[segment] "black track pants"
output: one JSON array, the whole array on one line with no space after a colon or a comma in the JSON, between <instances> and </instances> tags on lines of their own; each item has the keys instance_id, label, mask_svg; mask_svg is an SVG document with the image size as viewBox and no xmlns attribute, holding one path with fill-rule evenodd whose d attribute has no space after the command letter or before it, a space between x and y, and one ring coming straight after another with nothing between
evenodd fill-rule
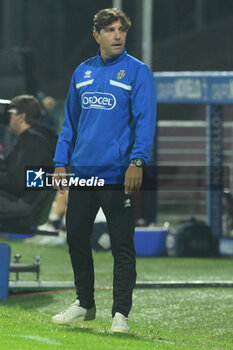
<instances>
[{"instance_id":1,"label":"black track pants","mask_svg":"<svg viewBox=\"0 0 233 350\"><path fill-rule=\"evenodd\" d=\"M90 242L90 237L92 233L95 216L101 206L107 219L111 242L112 252L114 259L113 301L112 314L114 317L115 312L119 312L127 317L132 305L132 294L136 279L134 237L134 211L133 196L125 195L123 190L115 190L111 187L107 190L70 190L68 204L66 219L67 227L67 238L73 271L74 271L75 284L77 291L77 295L80 301L80 305L85 308L89 308L93 306L94 302L94 271L92 253Z\"/></svg>"}]
</instances>

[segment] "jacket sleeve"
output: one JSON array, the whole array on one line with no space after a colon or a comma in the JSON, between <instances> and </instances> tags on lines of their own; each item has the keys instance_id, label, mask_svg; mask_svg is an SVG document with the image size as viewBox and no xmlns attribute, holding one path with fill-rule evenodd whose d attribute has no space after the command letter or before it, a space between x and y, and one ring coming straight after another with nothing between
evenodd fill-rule
<instances>
[{"instance_id":1,"label":"jacket sleeve","mask_svg":"<svg viewBox=\"0 0 233 350\"><path fill-rule=\"evenodd\" d=\"M20 139L15 146L9 154L5 162L6 167L5 171L0 172L0 190L4 191L8 193L16 195L20 195L24 192L25 186L25 158L30 161L27 156L27 151L29 154L30 147L26 143L26 147Z\"/></svg>"},{"instance_id":2,"label":"jacket sleeve","mask_svg":"<svg viewBox=\"0 0 233 350\"><path fill-rule=\"evenodd\" d=\"M74 76L73 76L67 97L65 107L65 116L61 132L58 139L54 160L56 167L61 166L66 166L70 164L70 158L72 154L74 148L77 135L78 123L81 109L80 106L79 98L75 84L74 80Z\"/></svg>"},{"instance_id":3,"label":"jacket sleeve","mask_svg":"<svg viewBox=\"0 0 233 350\"><path fill-rule=\"evenodd\" d=\"M135 120L135 140L133 148L131 154L130 159L139 158L143 159L145 162L149 162L153 142L155 133L156 123L156 97L154 79L153 75L149 68L145 65L142 65L136 72L134 80L132 87L131 98L131 109L133 116Z\"/></svg>"}]
</instances>

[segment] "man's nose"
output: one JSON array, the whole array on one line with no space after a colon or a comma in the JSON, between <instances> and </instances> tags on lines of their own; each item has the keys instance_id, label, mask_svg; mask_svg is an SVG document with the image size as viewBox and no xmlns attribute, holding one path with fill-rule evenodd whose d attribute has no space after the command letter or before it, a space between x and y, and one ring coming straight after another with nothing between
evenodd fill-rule
<instances>
[{"instance_id":1,"label":"man's nose","mask_svg":"<svg viewBox=\"0 0 233 350\"><path fill-rule=\"evenodd\" d=\"M120 32L121 31L117 30L115 32L115 39L120 39Z\"/></svg>"}]
</instances>

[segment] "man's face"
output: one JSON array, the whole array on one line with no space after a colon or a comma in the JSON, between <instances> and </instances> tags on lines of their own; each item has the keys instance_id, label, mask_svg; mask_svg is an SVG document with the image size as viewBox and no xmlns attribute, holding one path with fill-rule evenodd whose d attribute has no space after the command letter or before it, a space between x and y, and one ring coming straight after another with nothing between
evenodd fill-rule
<instances>
[{"instance_id":1,"label":"man's face","mask_svg":"<svg viewBox=\"0 0 233 350\"><path fill-rule=\"evenodd\" d=\"M121 20L118 20L106 27L101 29L99 33L98 32L94 32L93 34L97 42L100 46L100 51L102 59L105 61L106 58L111 58L117 55L120 55L123 50L125 46L127 34L122 24Z\"/></svg>"},{"instance_id":2,"label":"man's face","mask_svg":"<svg viewBox=\"0 0 233 350\"><path fill-rule=\"evenodd\" d=\"M18 135L20 131L21 119L21 114L18 114L18 111L15 109L11 109L8 111L9 115L9 127L12 132L17 135Z\"/></svg>"}]
</instances>

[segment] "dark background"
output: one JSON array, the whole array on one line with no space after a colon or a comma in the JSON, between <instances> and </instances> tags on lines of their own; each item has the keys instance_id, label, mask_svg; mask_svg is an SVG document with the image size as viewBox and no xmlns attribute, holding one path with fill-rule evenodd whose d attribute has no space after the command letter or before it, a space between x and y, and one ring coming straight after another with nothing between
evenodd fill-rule
<instances>
[{"instance_id":1,"label":"dark background","mask_svg":"<svg viewBox=\"0 0 233 350\"><path fill-rule=\"evenodd\" d=\"M112 6L112 1L106 0L0 0L0 98L11 98L17 92L16 85L23 86L23 92L35 93L41 91L60 99L65 98L73 70L84 60L95 55L98 48L92 36L92 17L99 9ZM153 71L200 70L233 70L233 0L154 0L153 51ZM128 35L127 51L141 60L141 22L142 0L123 0L123 10L130 16L133 25ZM25 47L30 50L21 52ZM11 89L15 83L15 90ZM22 80L26 78L26 84Z\"/></svg>"}]
</instances>

